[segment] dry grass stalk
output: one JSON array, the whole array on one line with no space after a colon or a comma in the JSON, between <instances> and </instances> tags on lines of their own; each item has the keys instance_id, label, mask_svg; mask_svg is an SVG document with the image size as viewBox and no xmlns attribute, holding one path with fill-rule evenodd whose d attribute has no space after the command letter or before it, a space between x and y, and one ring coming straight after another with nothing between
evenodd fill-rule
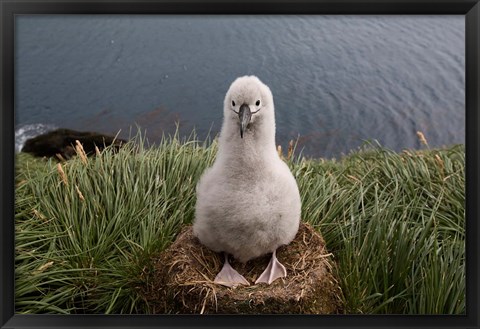
<instances>
[{"instance_id":1,"label":"dry grass stalk","mask_svg":"<svg viewBox=\"0 0 480 329\"><path fill-rule=\"evenodd\" d=\"M56 156L61 162L65 162L67 160L59 153L57 153Z\"/></svg>"},{"instance_id":2,"label":"dry grass stalk","mask_svg":"<svg viewBox=\"0 0 480 329\"><path fill-rule=\"evenodd\" d=\"M280 158L283 158L282 148L281 145L278 145L277 147L277 151Z\"/></svg>"},{"instance_id":3,"label":"dry grass stalk","mask_svg":"<svg viewBox=\"0 0 480 329\"><path fill-rule=\"evenodd\" d=\"M361 180L356 177L349 174L348 174L345 176L351 179L356 182L361 182Z\"/></svg>"},{"instance_id":4,"label":"dry grass stalk","mask_svg":"<svg viewBox=\"0 0 480 329\"><path fill-rule=\"evenodd\" d=\"M439 166L443 169L444 167L444 163L443 161L438 154L435 154L435 158Z\"/></svg>"},{"instance_id":5,"label":"dry grass stalk","mask_svg":"<svg viewBox=\"0 0 480 329\"><path fill-rule=\"evenodd\" d=\"M101 155L101 153L98 147L95 145L95 151L97 156L100 157Z\"/></svg>"},{"instance_id":6,"label":"dry grass stalk","mask_svg":"<svg viewBox=\"0 0 480 329\"><path fill-rule=\"evenodd\" d=\"M47 222L48 222L47 218L42 213L35 209L32 210L32 211L35 217L39 218L41 220L46 223Z\"/></svg>"},{"instance_id":7,"label":"dry grass stalk","mask_svg":"<svg viewBox=\"0 0 480 329\"><path fill-rule=\"evenodd\" d=\"M82 202L86 200L85 199L78 186L76 185L75 184L76 191L79 197Z\"/></svg>"},{"instance_id":8,"label":"dry grass stalk","mask_svg":"<svg viewBox=\"0 0 480 329\"><path fill-rule=\"evenodd\" d=\"M294 146L293 148L294 144L293 140L290 140L289 144L288 149L287 159L290 160L293 154Z\"/></svg>"},{"instance_id":9,"label":"dry grass stalk","mask_svg":"<svg viewBox=\"0 0 480 329\"><path fill-rule=\"evenodd\" d=\"M420 142L424 145L428 147L428 143L424 135L421 131L417 131L417 135L419 139Z\"/></svg>"},{"instance_id":10,"label":"dry grass stalk","mask_svg":"<svg viewBox=\"0 0 480 329\"><path fill-rule=\"evenodd\" d=\"M55 261L52 261L48 262L42 265L37 269L32 273L34 274L38 274L43 272L52 266L53 266L54 262Z\"/></svg>"},{"instance_id":11,"label":"dry grass stalk","mask_svg":"<svg viewBox=\"0 0 480 329\"><path fill-rule=\"evenodd\" d=\"M58 171L62 181L66 187L67 185L68 187L68 180L66 175L61 164L59 162L57 165L57 171Z\"/></svg>"},{"instance_id":12,"label":"dry grass stalk","mask_svg":"<svg viewBox=\"0 0 480 329\"><path fill-rule=\"evenodd\" d=\"M75 148L76 152L80 157L83 164L85 165L88 163L87 156L82 145L79 140L76 140L76 144Z\"/></svg>"},{"instance_id":13,"label":"dry grass stalk","mask_svg":"<svg viewBox=\"0 0 480 329\"><path fill-rule=\"evenodd\" d=\"M435 153L435 159L437 163L440 168L440 173L443 180L445 175L445 170L444 162L437 153L436 155Z\"/></svg>"}]
</instances>

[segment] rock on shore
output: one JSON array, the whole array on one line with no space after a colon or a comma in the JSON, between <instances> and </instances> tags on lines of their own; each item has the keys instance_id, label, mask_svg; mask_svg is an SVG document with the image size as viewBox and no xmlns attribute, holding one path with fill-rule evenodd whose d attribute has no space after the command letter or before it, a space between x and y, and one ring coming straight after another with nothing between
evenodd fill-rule
<instances>
[{"instance_id":1,"label":"rock on shore","mask_svg":"<svg viewBox=\"0 0 480 329\"><path fill-rule=\"evenodd\" d=\"M128 141L110 136L94 132L83 132L67 129L58 129L27 140L22 148L22 152L26 152L38 157L54 157L67 160L76 154L75 146L77 140L81 143L86 154L90 156L95 154L95 145L101 151L106 147L112 145L115 150L117 150Z\"/></svg>"}]
</instances>

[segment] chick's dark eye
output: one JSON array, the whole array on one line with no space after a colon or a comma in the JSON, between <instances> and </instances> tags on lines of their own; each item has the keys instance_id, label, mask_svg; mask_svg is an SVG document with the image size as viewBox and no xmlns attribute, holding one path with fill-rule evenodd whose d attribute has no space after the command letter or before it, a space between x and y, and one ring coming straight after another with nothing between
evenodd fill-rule
<instances>
[{"instance_id":1,"label":"chick's dark eye","mask_svg":"<svg viewBox=\"0 0 480 329\"><path fill-rule=\"evenodd\" d=\"M257 105L255 106L259 106L260 104L260 100L257 100L255 104Z\"/></svg>"},{"instance_id":2,"label":"chick's dark eye","mask_svg":"<svg viewBox=\"0 0 480 329\"><path fill-rule=\"evenodd\" d=\"M232 106L235 106L235 103L232 99Z\"/></svg>"}]
</instances>

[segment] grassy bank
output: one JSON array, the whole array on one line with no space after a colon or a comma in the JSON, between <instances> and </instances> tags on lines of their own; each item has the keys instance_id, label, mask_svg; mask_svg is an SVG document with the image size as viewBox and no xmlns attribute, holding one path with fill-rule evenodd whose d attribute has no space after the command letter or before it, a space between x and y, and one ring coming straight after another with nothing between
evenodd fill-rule
<instances>
[{"instance_id":1,"label":"grassy bank","mask_svg":"<svg viewBox=\"0 0 480 329\"><path fill-rule=\"evenodd\" d=\"M114 156L108 149L96 158L78 158L59 165L54 161L37 160L25 154L17 155L16 192L16 288L16 311L20 313L149 313L149 305L142 300L142 287L149 284L151 268L150 257L167 247L183 225L193 222L196 183L204 169L213 163L217 148L215 141L211 146L174 137L165 139L156 147L145 149L130 142ZM353 153L340 160L308 160L292 156L286 160L297 180L302 198L302 218L320 230L337 264L336 270L344 295L346 313L400 313L416 314L465 313L465 200L464 147L458 146L440 150L406 151L398 154L377 146L371 146L365 150Z\"/></svg>"}]
</instances>

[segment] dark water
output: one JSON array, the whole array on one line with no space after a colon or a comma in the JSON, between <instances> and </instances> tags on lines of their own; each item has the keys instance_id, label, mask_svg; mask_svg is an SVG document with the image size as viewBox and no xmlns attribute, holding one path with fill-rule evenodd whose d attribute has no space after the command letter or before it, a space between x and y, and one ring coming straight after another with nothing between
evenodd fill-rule
<instances>
[{"instance_id":1,"label":"dark water","mask_svg":"<svg viewBox=\"0 0 480 329\"><path fill-rule=\"evenodd\" d=\"M114 133L122 129L120 136L127 138L130 126L137 124L147 130L147 137L152 141L158 140L163 132L172 133L178 120L182 134L188 134L194 126L201 139L210 131L214 134L221 130L223 98L230 84L237 76L255 74L272 89L276 107L277 142L285 148L289 140L298 138L305 155L320 157L338 157L358 147L366 139L375 139L385 146L397 150L421 147L415 131L423 131L431 147L465 142L465 71L464 16L65 16L57 16L21 16L16 19L16 145L18 150L26 138L56 127Z\"/></svg>"}]
</instances>

